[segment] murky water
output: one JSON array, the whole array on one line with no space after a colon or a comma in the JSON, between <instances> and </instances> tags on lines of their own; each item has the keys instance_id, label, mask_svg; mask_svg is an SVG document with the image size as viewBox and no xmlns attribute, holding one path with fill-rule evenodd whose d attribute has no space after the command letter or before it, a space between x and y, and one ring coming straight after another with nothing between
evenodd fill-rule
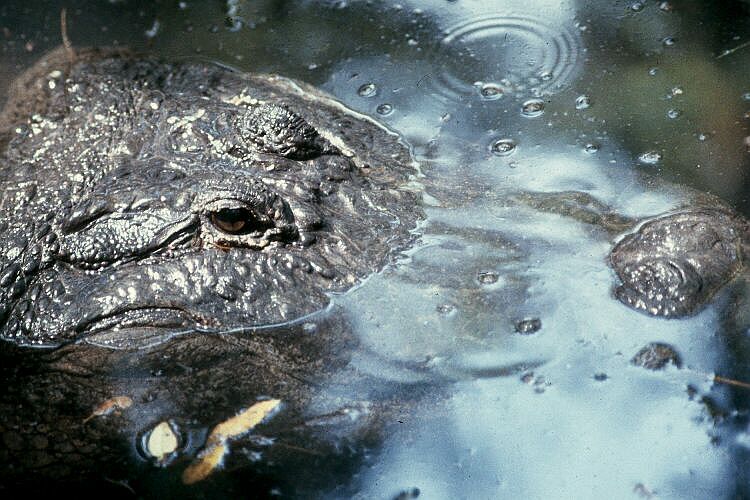
<instances>
[{"instance_id":1,"label":"murky water","mask_svg":"<svg viewBox=\"0 0 750 500\"><path fill-rule=\"evenodd\" d=\"M639 219L673 210L698 196L694 190L716 194L747 216L750 119L750 5L743 2L616 2L447 0L386 2L308 1L149 1L67 2L69 36L76 45L125 45L173 58L201 58L249 71L278 73L312 83L402 135L412 148L423 174L413 182L422 191L427 218L419 229L419 243L398 262L349 293L334 297L334 306L311 321L320 328L344 317L358 345L344 366L335 368L309 402L310 412L344 415L348 426L387 400L390 411L377 438L358 451L353 439L345 469L316 471L321 480L306 495L367 498L545 498L749 498L748 390L714 382L714 375L750 382L747 301L743 275L722 290L700 314L681 320L655 319L626 308L611 295L616 278L606 259L615 241ZM64 3L6 0L0 8L2 92L11 78L60 41L59 12ZM637 352L652 341L671 344L681 357L681 366L653 372L630 362ZM295 495L272 482L258 485L257 495ZM138 494L156 495L160 488L148 480ZM263 445L258 445L251 459L263 462ZM142 443L144 430L135 425L134 442ZM189 435L197 441L205 437L205 429Z\"/></svg>"}]
</instances>

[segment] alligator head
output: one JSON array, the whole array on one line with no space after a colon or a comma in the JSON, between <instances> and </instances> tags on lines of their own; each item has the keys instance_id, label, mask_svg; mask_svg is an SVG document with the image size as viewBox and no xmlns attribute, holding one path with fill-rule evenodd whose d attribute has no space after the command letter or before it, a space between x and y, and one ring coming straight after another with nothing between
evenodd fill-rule
<instances>
[{"instance_id":1,"label":"alligator head","mask_svg":"<svg viewBox=\"0 0 750 500\"><path fill-rule=\"evenodd\" d=\"M414 194L403 188L413 171L407 150L392 134L311 88L279 77L246 75L208 64L169 64L120 52L82 51L73 65L58 62L63 58L48 57L19 79L0 121L2 151L0 217L0 337L18 344L52 345L79 340L113 346L141 346L160 342L177 332L220 332L290 321L325 307L330 292L343 291L386 263L393 250L405 246L420 214Z\"/></svg>"}]
</instances>

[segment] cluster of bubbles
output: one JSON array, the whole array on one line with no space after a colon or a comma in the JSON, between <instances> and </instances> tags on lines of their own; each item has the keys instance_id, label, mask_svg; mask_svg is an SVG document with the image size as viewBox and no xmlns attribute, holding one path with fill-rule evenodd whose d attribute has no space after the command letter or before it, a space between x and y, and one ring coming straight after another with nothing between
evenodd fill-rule
<instances>
[{"instance_id":1,"label":"cluster of bubbles","mask_svg":"<svg viewBox=\"0 0 750 500\"><path fill-rule=\"evenodd\" d=\"M378 95L378 88L376 84L372 82L367 83L363 84L357 89L357 93L360 97L369 98L374 97ZM384 116L390 115L393 111L393 106L389 103L381 103L376 107L376 111L379 115Z\"/></svg>"},{"instance_id":2,"label":"cluster of bubbles","mask_svg":"<svg viewBox=\"0 0 750 500\"><path fill-rule=\"evenodd\" d=\"M521 115L528 118L534 118L544 115L546 103L543 99L536 97L524 101L521 107ZM507 156L515 152L517 144L513 139L504 137L505 138L499 138L492 142L489 149L491 153L497 156ZM589 96L584 94L577 97L575 103L575 108L578 110L588 109L591 105L591 100ZM588 143L583 147L586 153L593 154L599 151L600 147L598 144ZM675 111L678 117L680 111Z\"/></svg>"}]
</instances>

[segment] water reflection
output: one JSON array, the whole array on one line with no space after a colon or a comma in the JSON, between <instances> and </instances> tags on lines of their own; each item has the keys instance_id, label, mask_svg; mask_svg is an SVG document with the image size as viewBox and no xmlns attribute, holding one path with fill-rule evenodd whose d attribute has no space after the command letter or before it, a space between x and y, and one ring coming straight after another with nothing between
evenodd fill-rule
<instances>
[{"instance_id":1,"label":"water reflection","mask_svg":"<svg viewBox=\"0 0 750 500\"><path fill-rule=\"evenodd\" d=\"M615 241L642 218L670 211L704 197L672 180L717 193L746 213L747 120L743 118L750 52L740 48L750 34L725 12L749 18L741 2L717 13L697 2L599 2L595 3L442 1L413 1L380 6L354 2L227 2L226 7L185 1L185 7L117 5L71 12L76 43L146 45L145 34L159 21L150 48L171 57L204 57L252 71L275 71L320 85L347 105L384 122L410 142L424 175L414 180L414 189L423 190L428 219L420 229L421 241L395 265L348 294L335 297L336 313L346 318L358 342L345 367L329 375L309 403L310 413L332 415L344 408L362 415L384 401L392 404L379 439L329 495L389 498L418 489L423 498L627 498L656 495L660 498L727 498L748 493L747 476L736 469L747 464L746 395L713 383L712 373L747 379L746 294L741 280L719 292L711 306L689 319L665 321L629 310L611 295L615 277L606 259ZM24 64L55 39L55 16L28 20L4 7L0 19L41 26L31 57L15 32L4 52ZM630 362L641 349L655 341L674 346L683 363L653 372ZM132 17L135 34L122 32L110 19L125 12ZM518 322L538 320L541 327L519 333Z\"/></svg>"}]
</instances>

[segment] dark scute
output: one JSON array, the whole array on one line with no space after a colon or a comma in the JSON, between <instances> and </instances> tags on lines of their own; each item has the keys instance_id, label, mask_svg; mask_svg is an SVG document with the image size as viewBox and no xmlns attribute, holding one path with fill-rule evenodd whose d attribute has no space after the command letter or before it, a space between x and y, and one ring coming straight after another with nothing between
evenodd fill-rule
<instances>
[{"instance_id":1,"label":"dark scute","mask_svg":"<svg viewBox=\"0 0 750 500\"><path fill-rule=\"evenodd\" d=\"M241 128L247 132L245 139L255 143L258 148L265 153L276 154L287 158L301 160L309 159L320 155L331 147L319 134L318 131L300 116L284 106L273 104L263 104L259 106L250 108L241 119Z\"/></svg>"}]
</instances>

